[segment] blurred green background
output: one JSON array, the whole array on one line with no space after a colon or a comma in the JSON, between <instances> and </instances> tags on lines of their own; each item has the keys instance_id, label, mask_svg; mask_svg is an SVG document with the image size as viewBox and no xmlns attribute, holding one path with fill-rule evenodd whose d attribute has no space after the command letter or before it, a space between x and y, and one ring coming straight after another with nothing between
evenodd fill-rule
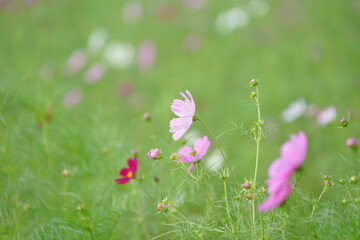
<instances>
[{"instance_id":1,"label":"blurred green background","mask_svg":"<svg viewBox=\"0 0 360 240\"><path fill-rule=\"evenodd\" d=\"M156 203L165 196L178 194L180 177L167 162L155 162L146 157L147 150L158 146L167 156L176 151L183 144L172 141L168 122L174 116L170 110L172 99L180 98L179 91L190 90L197 105L197 114L208 123L216 134L224 133L219 140L236 169L231 178L233 188L254 174L255 144L243 130L250 129L257 118L255 102L250 97L249 79L259 79L261 110L268 134L262 144L259 173L261 183L266 179L266 170L270 163L278 157L281 144L288 139L289 134L302 130L308 134L309 148L300 185L309 195L318 194L322 187L321 174L331 174L339 177L358 172L352 165L353 154L344 144L349 136L359 136L360 44L360 1L246 0L242 1L168 0L145 1L43 0L0 0L0 193L0 226L4 239L79 239L89 239L85 232L94 228L96 239L121 239L127 239L138 228L137 215L131 202L142 195L129 185L119 186L113 182L121 168L125 167L132 149L138 150L140 161L138 175L144 178L143 185L149 191L157 191L144 204L145 220L154 218ZM308 112L291 122L284 122L281 116L284 109L299 98L320 110L333 105L338 113L323 127L315 122L316 116ZM184 205L186 210L194 215L201 204L188 188ZM342 117L350 118L350 131L337 128L337 120ZM162 232L161 227L151 222L150 231L152 238ZM197 122L190 128L208 136L206 130ZM87 206L90 216L78 213L75 208L81 205ZM141 117L146 111L152 115L151 122L147 122ZM71 177L62 176L63 169L70 170ZM154 175L161 177L159 184L152 181ZM213 182L214 190L219 183Z\"/></svg>"}]
</instances>

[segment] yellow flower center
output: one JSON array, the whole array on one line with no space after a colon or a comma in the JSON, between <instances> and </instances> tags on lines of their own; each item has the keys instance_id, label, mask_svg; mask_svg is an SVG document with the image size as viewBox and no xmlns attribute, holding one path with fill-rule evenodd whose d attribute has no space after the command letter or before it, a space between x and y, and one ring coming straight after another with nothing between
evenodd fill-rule
<instances>
[{"instance_id":1,"label":"yellow flower center","mask_svg":"<svg viewBox=\"0 0 360 240\"><path fill-rule=\"evenodd\" d=\"M130 170L127 174L128 179L129 178L132 178L133 176L133 174Z\"/></svg>"}]
</instances>

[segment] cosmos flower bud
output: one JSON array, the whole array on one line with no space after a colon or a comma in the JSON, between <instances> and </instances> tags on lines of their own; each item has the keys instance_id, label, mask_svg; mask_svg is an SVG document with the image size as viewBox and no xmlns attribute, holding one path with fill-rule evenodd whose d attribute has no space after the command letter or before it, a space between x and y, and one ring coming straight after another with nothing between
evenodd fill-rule
<instances>
[{"instance_id":1,"label":"cosmos flower bud","mask_svg":"<svg viewBox=\"0 0 360 240\"><path fill-rule=\"evenodd\" d=\"M347 205L348 204L348 200L347 199L343 199L341 202L342 205Z\"/></svg>"},{"instance_id":2,"label":"cosmos flower bud","mask_svg":"<svg viewBox=\"0 0 360 240\"><path fill-rule=\"evenodd\" d=\"M154 176L153 179L155 182L159 182L160 180L161 179L157 176Z\"/></svg>"},{"instance_id":3,"label":"cosmos flower bud","mask_svg":"<svg viewBox=\"0 0 360 240\"><path fill-rule=\"evenodd\" d=\"M323 175L323 179L326 180L324 181L331 180L331 175Z\"/></svg>"},{"instance_id":4,"label":"cosmos flower bud","mask_svg":"<svg viewBox=\"0 0 360 240\"><path fill-rule=\"evenodd\" d=\"M346 141L346 145L350 148L356 148L357 144L357 142L356 138L352 137L348 138Z\"/></svg>"},{"instance_id":5,"label":"cosmos flower bud","mask_svg":"<svg viewBox=\"0 0 360 240\"><path fill-rule=\"evenodd\" d=\"M249 181L247 181L243 184L243 188L248 190L249 189L250 189L252 185L251 184Z\"/></svg>"},{"instance_id":6,"label":"cosmos flower bud","mask_svg":"<svg viewBox=\"0 0 360 240\"><path fill-rule=\"evenodd\" d=\"M348 120L345 118L341 118L339 121L338 126L339 124L339 126L344 128L348 126Z\"/></svg>"},{"instance_id":7,"label":"cosmos flower bud","mask_svg":"<svg viewBox=\"0 0 360 240\"><path fill-rule=\"evenodd\" d=\"M132 149L130 153L132 157L137 157L138 153L139 152L135 149L133 149L133 151Z\"/></svg>"},{"instance_id":8,"label":"cosmos flower bud","mask_svg":"<svg viewBox=\"0 0 360 240\"><path fill-rule=\"evenodd\" d=\"M170 160L176 160L180 158L182 156L178 155L180 154L174 153L170 155Z\"/></svg>"},{"instance_id":9,"label":"cosmos flower bud","mask_svg":"<svg viewBox=\"0 0 360 240\"><path fill-rule=\"evenodd\" d=\"M344 185L346 182L346 180L342 178L343 179L339 179L338 183L342 185Z\"/></svg>"},{"instance_id":10,"label":"cosmos flower bud","mask_svg":"<svg viewBox=\"0 0 360 240\"><path fill-rule=\"evenodd\" d=\"M254 78L255 79L251 79L249 82L250 86L253 87L257 85L258 83L256 79Z\"/></svg>"},{"instance_id":11,"label":"cosmos flower bud","mask_svg":"<svg viewBox=\"0 0 360 240\"><path fill-rule=\"evenodd\" d=\"M147 121L150 121L151 120L151 116L150 113L147 112L143 114L143 119Z\"/></svg>"},{"instance_id":12,"label":"cosmos flower bud","mask_svg":"<svg viewBox=\"0 0 360 240\"><path fill-rule=\"evenodd\" d=\"M161 151L157 148L153 148L155 149L151 149L147 154L147 156L151 159L156 160L161 158L162 157L161 155Z\"/></svg>"},{"instance_id":13,"label":"cosmos flower bud","mask_svg":"<svg viewBox=\"0 0 360 240\"><path fill-rule=\"evenodd\" d=\"M354 184L358 182L358 178L356 176L352 176L349 180L349 182Z\"/></svg>"},{"instance_id":14,"label":"cosmos flower bud","mask_svg":"<svg viewBox=\"0 0 360 240\"><path fill-rule=\"evenodd\" d=\"M326 187L330 187L333 186L333 182L331 181L326 181L325 184Z\"/></svg>"},{"instance_id":15,"label":"cosmos flower bud","mask_svg":"<svg viewBox=\"0 0 360 240\"><path fill-rule=\"evenodd\" d=\"M246 197L247 201L248 199L249 201L253 199L253 195L251 194L247 194Z\"/></svg>"},{"instance_id":16,"label":"cosmos flower bud","mask_svg":"<svg viewBox=\"0 0 360 240\"><path fill-rule=\"evenodd\" d=\"M253 91L254 92L251 92L250 96L254 98L257 96L257 92Z\"/></svg>"},{"instance_id":17,"label":"cosmos flower bud","mask_svg":"<svg viewBox=\"0 0 360 240\"><path fill-rule=\"evenodd\" d=\"M65 177L69 177L71 175L69 171L66 169L64 169L62 173L63 176Z\"/></svg>"}]
</instances>

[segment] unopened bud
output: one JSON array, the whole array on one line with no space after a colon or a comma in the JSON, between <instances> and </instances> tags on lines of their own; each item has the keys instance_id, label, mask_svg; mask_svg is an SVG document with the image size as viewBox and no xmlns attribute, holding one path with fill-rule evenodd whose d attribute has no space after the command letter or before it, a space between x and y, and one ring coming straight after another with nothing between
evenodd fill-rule
<instances>
[{"instance_id":1,"label":"unopened bud","mask_svg":"<svg viewBox=\"0 0 360 240\"><path fill-rule=\"evenodd\" d=\"M343 199L341 202L342 205L347 205L348 204L348 200L347 199Z\"/></svg>"},{"instance_id":2,"label":"unopened bud","mask_svg":"<svg viewBox=\"0 0 360 240\"><path fill-rule=\"evenodd\" d=\"M257 96L257 92L254 91L250 93L250 97L256 98L255 97Z\"/></svg>"},{"instance_id":3,"label":"unopened bud","mask_svg":"<svg viewBox=\"0 0 360 240\"><path fill-rule=\"evenodd\" d=\"M109 152L109 148L105 147L104 146L101 150L103 154L108 154Z\"/></svg>"},{"instance_id":4,"label":"unopened bud","mask_svg":"<svg viewBox=\"0 0 360 240\"><path fill-rule=\"evenodd\" d=\"M26 204L23 206L23 210L26 211L30 210L30 208L31 208L29 204Z\"/></svg>"},{"instance_id":5,"label":"unopened bud","mask_svg":"<svg viewBox=\"0 0 360 240\"><path fill-rule=\"evenodd\" d=\"M338 183L342 185L344 185L346 182L346 180L344 179L339 179Z\"/></svg>"},{"instance_id":6,"label":"unopened bud","mask_svg":"<svg viewBox=\"0 0 360 240\"><path fill-rule=\"evenodd\" d=\"M323 175L323 179L326 180L324 181L331 180L331 175Z\"/></svg>"},{"instance_id":7,"label":"unopened bud","mask_svg":"<svg viewBox=\"0 0 360 240\"><path fill-rule=\"evenodd\" d=\"M69 177L71 175L69 171L66 169L64 169L62 173L63 176L65 177Z\"/></svg>"},{"instance_id":8,"label":"unopened bud","mask_svg":"<svg viewBox=\"0 0 360 240\"><path fill-rule=\"evenodd\" d=\"M352 176L349 180L349 182L354 184L358 182L358 178L356 176Z\"/></svg>"},{"instance_id":9,"label":"unopened bud","mask_svg":"<svg viewBox=\"0 0 360 240\"><path fill-rule=\"evenodd\" d=\"M151 120L151 116L150 113L146 112L147 113L144 113L142 117L143 117L144 120L149 121Z\"/></svg>"},{"instance_id":10,"label":"unopened bud","mask_svg":"<svg viewBox=\"0 0 360 240\"><path fill-rule=\"evenodd\" d=\"M132 149L130 153L132 157L137 157L138 153L139 152L135 149L133 149L133 151Z\"/></svg>"},{"instance_id":11,"label":"unopened bud","mask_svg":"<svg viewBox=\"0 0 360 240\"><path fill-rule=\"evenodd\" d=\"M220 179L225 180L229 177L228 176L227 174L222 174L220 177Z\"/></svg>"},{"instance_id":12,"label":"unopened bud","mask_svg":"<svg viewBox=\"0 0 360 240\"><path fill-rule=\"evenodd\" d=\"M150 159L157 160L161 158L161 152L158 148L154 148L150 150L147 154L147 155Z\"/></svg>"},{"instance_id":13,"label":"unopened bud","mask_svg":"<svg viewBox=\"0 0 360 240\"><path fill-rule=\"evenodd\" d=\"M326 187L330 187L333 186L333 182L331 181L326 181L325 184Z\"/></svg>"},{"instance_id":14,"label":"unopened bud","mask_svg":"<svg viewBox=\"0 0 360 240\"><path fill-rule=\"evenodd\" d=\"M153 179L155 182L159 182L160 180L161 179L157 176L154 176Z\"/></svg>"},{"instance_id":15,"label":"unopened bud","mask_svg":"<svg viewBox=\"0 0 360 240\"><path fill-rule=\"evenodd\" d=\"M243 188L248 190L249 189L250 189L252 185L251 184L249 181L247 181L243 184Z\"/></svg>"},{"instance_id":16,"label":"unopened bud","mask_svg":"<svg viewBox=\"0 0 360 240\"><path fill-rule=\"evenodd\" d=\"M251 79L249 82L250 86L253 87L257 85L258 83L256 79L254 78L255 79Z\"/></svg>"},{"instance_id":17,"label":"unopened bud","mask_svg":"<svg viewBox=\"0 0 360 240\"><path fill-rule=\"evenodd\" d=\"M339 121L338 125L341 127L345 127L344 128L348 126L348 120L345 118L341 118Z\"/></svg>"},{"instance_id":18,"label":"unopened bud","mask_svg":"<svg viewBox=\"0 0 360 240\"><path fill-rule=\"evenodd\" d=\"M171 159L169 160L176 160L180 158L180 155L176 153L172 153L174 154L171 154L169 158Z\"/></svg>"},{"instance_id":19,"label":"unopened bud","mask_svg":"<svg viewBox=\"0 0 360 240\"><path fill-rule=\"evenodd\" d=\"M348 138L346 141L346 145L351 148L356 148L357 144L357 142L356 138L352 137Z\"/></svg>"},{"instance_id":20,"label":"unopened bud","mask_svg":"<svg viewBox=\"0 0 360 240\"><path fill-rule=\"evenodd\" d=\"M247 194L246 197L247 201L248 199L249 201L253 199L253 195L251 194Z\"/></svg>"}]
</instances>

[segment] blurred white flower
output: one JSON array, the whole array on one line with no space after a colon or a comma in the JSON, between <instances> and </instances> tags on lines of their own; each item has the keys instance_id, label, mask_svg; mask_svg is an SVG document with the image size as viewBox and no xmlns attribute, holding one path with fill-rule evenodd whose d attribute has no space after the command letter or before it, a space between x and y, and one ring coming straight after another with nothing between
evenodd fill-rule
<instances>
[{"instance_id":1,"label":"blurred white flower","mask_svg":"<svg viewBox=\"0 0 360 240\"><path fill-rule=\"evenodd\" d=\"M282 114L282 118L284 122L291 122L295 120L305 113L306 111L306 104L304 99L301 98L296 101L291 103L288 107L288 108L283 111Z\"/></svg>"},{"instance_id":2,"label":"blurred white flower","mask_svg":"<svg viewBox=\"0 0 360 240\"><path fill-rule=\"evenodd\" d=\"M332 122L336 119L337 112L335 107L334 106L330 106L317 113L316 118L316 122L321 126L325 126Z\"/></svg>"},{"instance_id":3,"label":"blurred white flower","mask_svg":"<svg viewBox=\"0 0 360 240\"><path fill-rule=\"evenodd\" d=\"M246 26L249 20L248 16L244 10L238 7L236 7L224 12L220 13L216 20L215 24L215 28L218 33L221 34L229 34L233 32L235 30L242 27Z\"/></svg>"},{"instance_id":4,"label":"blurred white flower","mask_svg":"<svg viewBox=\"0 0 360 240\"><path fill-rule=\"evenodd\" d=\"M261 17L267 14L269 10L269 7L266 1L260 0L251 0L249 3L249 10L255 15L253 16Z\"/></svg>"},{"instance_id":5,"label":"blurred white flower","mask_svg":"<svg viewBox=\"0 0 360 240\"><path fill-rule=\"evenodd\" d=\"M143 14L143 5L139 2L132 1L130 2L125 3L122 9L122 17L124 21L129 22L136 22L140 20L142 18Z\"/></svg>"},{"instance_id":6,"label":"blurred white flower","mask_svg":"<svg viewBox=\"0 0 360 240\"><path fill-rule=\"evenodd\" d=\"M207 159L205 165L206 163L206 167L211 171L216 171L220 169L223 165L224 164L224 160L220 151L218 150L214 150Z\"/></svg>"},{"instance_id":7,"label":"blurred white flower","mask_svg":"<svg viewBox=\"0 0 360 240\"><path fill-rule=\"evenodd\" d=\"M101 28L97 29L95 29L90 35L88 41L88 51L91 53L96 53L103 49L104 45L105 46L108 36L107 32L105 29Z\"/></svg>"},{"instance_id":8,"label":"blurred white flower","mask_svg":"<svg viewBox=\"0 0 360 240\"><path fill-rule=\"evenodd\" d=\"M133 63L135 54L134 47L130 44L118 42L115 42L110 44L105 48L104 55L106 62L111 66L117 68L125 68L129 66Z\"/></svg>"}]
</instances>

